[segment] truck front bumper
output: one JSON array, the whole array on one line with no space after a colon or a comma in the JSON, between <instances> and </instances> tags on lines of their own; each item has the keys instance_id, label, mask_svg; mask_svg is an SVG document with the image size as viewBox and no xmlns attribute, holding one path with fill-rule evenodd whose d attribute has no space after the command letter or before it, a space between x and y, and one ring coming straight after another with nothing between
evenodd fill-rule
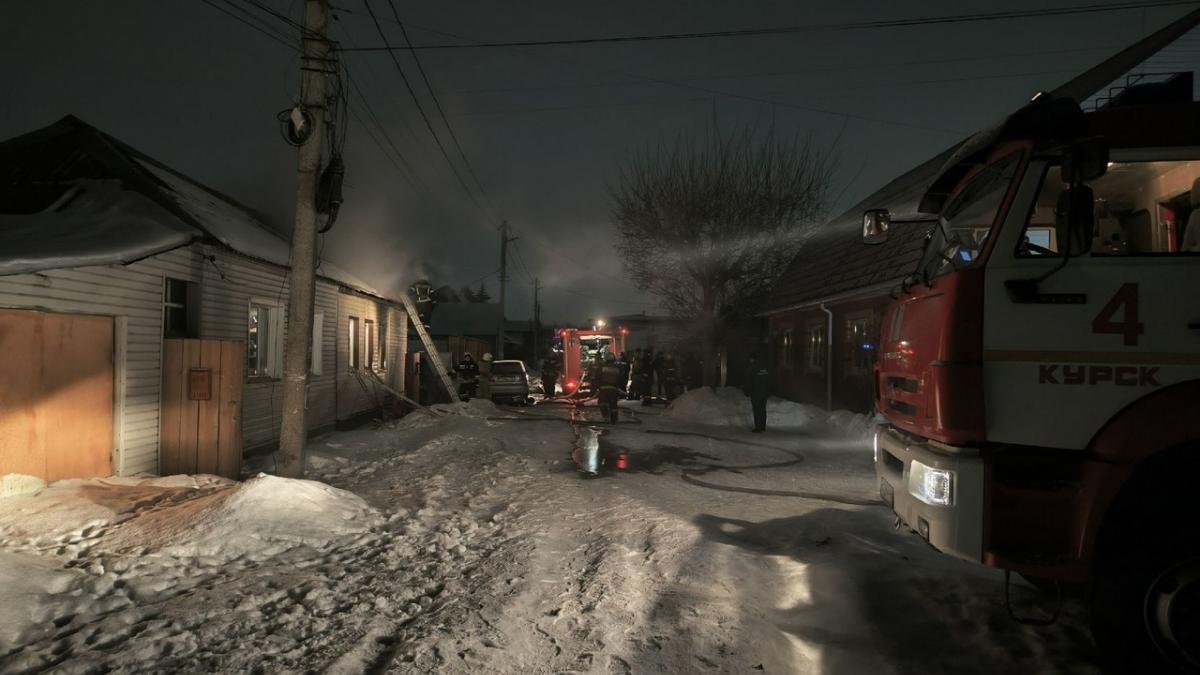
<instances>
[{"instance_id":1,"label":"truck front bumper","mask_svg":"<svg viewBox=\"0 0 1200 675\"><path fill-rule=\"evenodd\" d=\"M881 497L893 510L902 522L943 553L975 562L981 562L983 550L985 473L984 462L977 449L949 446L932 441L918 441L907 437L890 427L877 427L875 438L875 465Z\"/></svg>"}]
</instances>

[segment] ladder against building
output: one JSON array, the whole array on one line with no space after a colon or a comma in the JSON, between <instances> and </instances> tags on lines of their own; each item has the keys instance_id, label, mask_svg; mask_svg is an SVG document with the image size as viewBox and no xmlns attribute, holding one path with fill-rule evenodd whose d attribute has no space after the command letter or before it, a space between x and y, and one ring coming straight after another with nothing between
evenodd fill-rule
<instances>
[{"instance_id":1,"label":"ladder against building","mask_svg":"<svg viewBox=\"0 0 1200 675\"><path fill-rule=\"evenodd\" d=\"M457 389L445 365L441 360L431 338L423 325L415 307L412 301L407 294L401 293L400 296L411 321L417 332L424 346L425 351L429 356L429 360L443 385L452 403L460 400L457 393Z\"/></svg>"}]
</instances>

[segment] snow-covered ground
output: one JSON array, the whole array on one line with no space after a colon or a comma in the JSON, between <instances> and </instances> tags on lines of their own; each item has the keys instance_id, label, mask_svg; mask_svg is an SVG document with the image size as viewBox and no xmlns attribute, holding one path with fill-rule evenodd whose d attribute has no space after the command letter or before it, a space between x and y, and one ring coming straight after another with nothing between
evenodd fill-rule
<instances>
[{"instance_id":1,"label":"snow-covered ground","mask_svg":"<svg viewBox=\"0 0 1200 675\"><path fill-rule=\"evenodd\" d=\"M329 671L333 672L664 673L719 672L836 673L1094 672L1080 605L1070 600L1059 623L1046 628L1023 627L1006 616L1001 574L936 554L914 535L895 530L890 512L876 503L867 420L773 401L767 434L747 433L749 404L740 392L699 390L663 408L623 407L620 424L587 426L599 413L558 404L504 410L482 401L438 407L439 417L414 414L389 426L329 435L309 447L309 482L262 475L239 483L203 476L58 482L33 495L0 499L0 673L55 669L67 672ZM1013 597L1025 615L1049 610L1050 601L1018 581Z\"/></svg>"}]
</instances>

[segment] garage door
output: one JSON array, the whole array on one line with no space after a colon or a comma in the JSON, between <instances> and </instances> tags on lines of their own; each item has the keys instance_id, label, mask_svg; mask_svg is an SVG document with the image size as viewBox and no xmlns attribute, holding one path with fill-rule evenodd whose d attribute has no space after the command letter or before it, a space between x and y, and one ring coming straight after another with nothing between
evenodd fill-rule
<instances>
[{"instance_id":1,"label":"garage door","mask_svg":"<svg viewBox=\"0 0 1200 675\"><path fill-rule=\"evenodd\" d=\"M0 475L15 473L32 475L48 480L110 476L113 445L113 318L0 309Z\"/></svg>"}]
</instances>

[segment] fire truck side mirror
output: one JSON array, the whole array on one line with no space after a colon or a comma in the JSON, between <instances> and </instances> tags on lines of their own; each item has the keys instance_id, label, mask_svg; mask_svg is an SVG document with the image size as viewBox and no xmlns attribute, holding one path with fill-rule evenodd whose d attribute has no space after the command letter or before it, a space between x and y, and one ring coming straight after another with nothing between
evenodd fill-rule
<instances>
[{"instance_id":1,"label":"fire truck side mirror","mask_svg":"<svg viewBox=\"0 0 1200 675\"><path fill-rule=\"evenodd\" d=\"M871 245L884 243L888 236L888 230L890 226L890 212L885 209L873 209L864 211L862 229L863 243Z\"/></svg>"},{"instance_id":2,"label":"fire truck side mirror","mask_svg":"<svg viewBox=\"0 0 1200 675\"><path fill-rule=\"evenodd\" d=\"M1063 152L1061 165L1062 181L1068 185L1078 182L1084 182L1093 180L1102 176L1106 173L1109 162L1109 148L1107 142L1102 138L1091 138L1079 141L1066 148Z\"/></svg>"}]
</instances>

